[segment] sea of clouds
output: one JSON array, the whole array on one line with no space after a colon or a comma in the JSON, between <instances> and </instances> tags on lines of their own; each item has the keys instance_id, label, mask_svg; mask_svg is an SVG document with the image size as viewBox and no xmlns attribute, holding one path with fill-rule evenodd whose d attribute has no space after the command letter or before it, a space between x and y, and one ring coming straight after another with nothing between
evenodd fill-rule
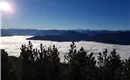
<instances>
[{"instance_id":1,"label":"sea of clouds","mask_svg":"<svg viewBox=\"0 0 130 80\"><path fill-rule=\"evenodd\" d=\"M76 47L78 50L82 47L84 47L84 48L88 53L93 52L94 52L94 56L97 56L99 52L105 51L104 50L104 49L108 49L109 53L110 52L114 49L116 49L117 53L121 55L120 56L123 58L121 59L126 59L130 57L130 45L122 45L108 44L96 42L90 41L81 41L79 42L75 42L76 46ZM1 48L6 50L7 51L9 55L17 56L17 58L20 54L20 49L22 44L28 44L28 41L30 41L25 39L30 37L32 36L9 36L7 37L0 37L0 38L2 42L2 44ZM64 55L66 55L69 51L71 42L56 42L52 41L36 40L29 40L32 42L33 46L33 48L39 48L41 43L46 47L47 47L51 46L56 45L56 46L61 54L60 53L61 61L61 62L64 61Z\"/></svg>"}]
</instances>

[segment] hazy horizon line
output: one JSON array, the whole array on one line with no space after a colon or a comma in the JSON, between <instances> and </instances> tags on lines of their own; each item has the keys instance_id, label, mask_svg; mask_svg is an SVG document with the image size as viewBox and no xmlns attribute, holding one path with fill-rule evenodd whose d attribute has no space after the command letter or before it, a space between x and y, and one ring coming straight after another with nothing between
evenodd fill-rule
<instances>
[{"instance_id":1,"label":"hazy horizon line","mask_svg":"<svg viewBox=\"0 0 130 80\"><path fill-rule=\"evenodd\" d=\"M130 30L125 30L127 29L121 30L120 29L118 30L119 29L115 30L105 29L52 29L54 28L46 29L38 29L34 28L36 29L32 28L0 28L3 29L18 29L31 30L87 30L100 31L130 31Z\"/></svg>"}]
</instances>

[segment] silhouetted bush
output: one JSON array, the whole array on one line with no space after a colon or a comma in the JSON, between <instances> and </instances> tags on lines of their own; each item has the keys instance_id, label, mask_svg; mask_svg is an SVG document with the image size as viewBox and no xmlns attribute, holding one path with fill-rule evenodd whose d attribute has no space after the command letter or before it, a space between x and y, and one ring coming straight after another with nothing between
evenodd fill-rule
<instances>
[{"instance_id":1,"label":"silhouetted bush","mask_svg":"<svg viewBox=\"0 0 130 80\"><path fill-rule=\"evenodd\" d=\"M1 52L1 79L3 80L7 80L8 73L9 73L8 60L8 56L7 52L4 52L6 51L2 49Z\"/></svg>"},{"instance_id":2,"label":"silhouetted bush","mask_svg":"<svg viewBox=\"0 0 130 80\"><path fill-rule=\"evenodd\" d=\"M21 57L22 63L22 80L44 80L42 79L47 80L51 80L55 79L56 80L60 80L60 61L58 49L57 49L54 44L52 48L50 48L50 47L46 49L44 47L41 43L40 48L40 50L34 49L33 50L33 46L31 42L28 42L30 43L26 46L27 45L22 45L20 59Z\"/></svg>"},{"instance_id":3,"label":"silhouetted bush","mask_svg":"<svg viewBox=\"0 0 130 80\"><path fill-rule=\"evenodd\" d=\"M76 48L76 46L74 42L72 42L72 44L70 46L71 48L67 57L69 67L68 70L69 76L69 80L95 80L97 76L96 75L96 71L97 67L96 66L96 61L94 56L93 58L93 53L89 54L88 55L82 47L78 52L75 48Z\"/></svg>"},{"instance_id":4,"label":"silhouetted bush","mask_svg":"<svg viewBox=\"0 0 130 80\"><path fill-rule=\"evenodd\" d=\"M119 55L117 54L115 49L113 49L113 50L110 54L109 56L108 53L107 49L104 49L106 50L102 53L99 53L98 60L99 60L98 65L99 63L100 74L99 72L100 76L100 80L105 80L103 79L108 80L116 80L114 75L116 70L120 68L123 64L123 62L121 60Z\"/></svg>"}]
</instances>

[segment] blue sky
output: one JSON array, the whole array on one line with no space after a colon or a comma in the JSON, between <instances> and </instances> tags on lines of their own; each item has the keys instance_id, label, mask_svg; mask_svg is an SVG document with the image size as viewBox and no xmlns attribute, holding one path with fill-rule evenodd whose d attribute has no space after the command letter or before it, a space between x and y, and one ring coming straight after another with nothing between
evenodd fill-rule
<instances>
[{"instance_id":1,"label":"blue sky","mask_svg":"<svg viewBox=\"0 0 130 80\"><path fill-rule=\"evenodd\" d=\"M8 2L14 6L14 13L10 14L6 14L4 11L2 14L2 28L13 28L32 29L83 29L102 30L130 30L130 0L7 0Z\"/></svg>"}]
</instances>

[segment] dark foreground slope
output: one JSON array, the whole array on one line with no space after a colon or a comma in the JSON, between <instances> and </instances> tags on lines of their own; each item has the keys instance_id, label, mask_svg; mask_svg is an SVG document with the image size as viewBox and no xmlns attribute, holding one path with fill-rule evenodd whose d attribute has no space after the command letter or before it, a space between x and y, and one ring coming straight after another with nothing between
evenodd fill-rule
<instances>
[{"instance_id":1,"label":"dark foreground slope","mask_svg":"<svg viewBox=\"0 0 130 80\"><path fill-rule=\"evenodd\" d=\"M43 40L58 41L93 41L105 43L116 44L126 45L130 45L130 31L119 31L111 33L106 33L102 34L92 35L92 36L87 34L81 33L74 31L68 31L60 35L51 35L39 36L35 36L27 39L30 40Z\"/></svg>"}]
</instances>

